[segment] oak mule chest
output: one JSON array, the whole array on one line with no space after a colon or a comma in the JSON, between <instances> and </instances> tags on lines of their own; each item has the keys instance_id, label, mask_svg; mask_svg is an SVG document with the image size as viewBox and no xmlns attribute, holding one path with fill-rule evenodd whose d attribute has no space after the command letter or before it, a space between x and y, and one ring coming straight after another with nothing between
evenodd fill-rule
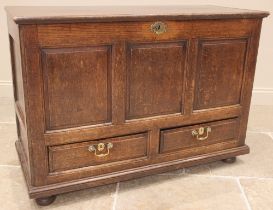
<instances>
[{"instance_id":1,"label":"oak mule chest","mask_svg":"<svg viewBox=\"0 0 273 210\"><path fill-rule=\"evenodd\" d=\"M150 7L7 7L9 34L18 138L16 146L28 188L30 198L35 198L39 205L47 205L53 202L57 194L116 182L218 160L234 161L236 156L248 153L249 149L245 142L247 124L262 18L268 16L268 12L237 9L213 6L184 6Z\"/></svg>"}]
</instances>

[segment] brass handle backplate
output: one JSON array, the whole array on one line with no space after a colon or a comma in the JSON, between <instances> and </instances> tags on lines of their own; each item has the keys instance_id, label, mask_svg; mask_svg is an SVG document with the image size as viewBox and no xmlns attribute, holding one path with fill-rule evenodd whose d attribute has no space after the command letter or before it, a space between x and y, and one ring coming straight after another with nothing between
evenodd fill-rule
<instances>
[{"instance_id":1,"label":"brass handle backplate","mask_svg":"<svg viewBox=\"0 0 273 210\"><path fill-rule=\"evenodd\" d=\"M113 144L111 143L100 143L96 145L90 145L88 148L88 149L90 152L94 152L97 157L104 157L108 155L109 155L110 151L110 149L114 148L113 147ZM101 153L105 150L107 150L106 153Z\"/></svg>"},{"instance_id":2,"label":"brass handle backplate","mask_svg":"<svg viewBox=\"0 0 273 210\"><path fill-rule=\"evenodd\" d=\"M196 137L197 140L202 141L207 139L209 135L209 132L211 132L211 127L207 127L203 128L205 127L200 127L199 129L195 130L192 131L192 136ZM205 136L202 135L206 134L205 135Z\"/></svg>"},{"instance_id":3,"label":"brass handle backplate","mask_svg":"<svg viewBox=\"0 0 273 210\"><path fill-rule=\"evenodd\" d=\"M165 23L161 22L156 22L152 24L151 27L151 31L158 35L159 35L166 32L167 31L167 27Z\"/></svg>"}]
</instances>

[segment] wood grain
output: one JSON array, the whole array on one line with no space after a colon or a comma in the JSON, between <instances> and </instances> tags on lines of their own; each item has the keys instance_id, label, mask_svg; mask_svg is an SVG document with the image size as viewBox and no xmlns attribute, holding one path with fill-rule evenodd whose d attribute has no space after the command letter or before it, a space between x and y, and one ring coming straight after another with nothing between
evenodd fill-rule
<instances>
[{"instance_id":1,"label":"wood grain","mask_svg":"<svg viewBox=\"0 0 273 210\"><path fill-rule=\"evenodd\" d=\"M111 85L112 81L111 74L111 46L93 46L95 47L75 48L66 48L44 49L42 51L43 72L44 74L45 103L46 115L47 130L62 128L74 127L84 125L107 123L111 122L111 106L112 102L111 95Z\"/></svg>"},{"instance_id":2,"label":"wood grain","mask_svg":"<svg viewBox=\"0 0 273 210\"><path fill-rule=\"evenodd\" d=\"M180 151L184 149L193 147L197 148L206 145L214 144L219 142L223 142L232 140L236 140L238 135L238 119L232 119L230 120L218 121L211 123L199 124L197 125L178 128L168 129L161 130L160 149L160 153L172 152L180 150ZM206 128L211 128L211 132L208 133L208 139L201 141L196 138L196 136L193 136L192 133L193 130L197 130L201 127ZM201 137L206 137L206 132L200 136Z\"/></svg>"},{"instance_id":3,"label":"wood grain","mask_svg":"<svg viewBox=\"0 0 273 210\"><path fill-rule=\"evenodd\" d=\"M202 155L192 158L176 160L167 162L163 162L159 164L150 165L142 167L136 169L132 169L121 171L117 173L110 173L104 176L96 176L82 179L78 179L71 182L64 182L61 184L55 184L47 185L40 187L35 187L27 184L28 189L30 198L40 198L53 195L84 189L117 182L120 181L124 181L140 177L166 172L172 170L176 170L180 168L212 162L218 160L227 159L227 158L249 153L249 146L243 146L234 148ZM16 141L16 146L20 159L23 170L24 172L26 165L23 159L21 159L21 150L20 143ZM26 177L28 173L24 173Z\"/></svg>"},{"instance_id":4,"label":"wood grain","mask_svg":"<svg viewBox=\"0 0 273 210\"><path fill-rule=\"evenodd\" d=\"M147 156L147 134L142 134L128 136L120 137L106 139L102 139L97 141L85 142L81 143L56 146L49 147L49 158L50 172L62 171L72 169L80 168L90 166L95 166L104 164L104 167L109 167L108 163L117 164L121 164L121 161L125 160L129 160L138 158L142 158ZM109 149L109 155L102 157L97 157L94 152L89 151L89 146L94 145L97 150L98 143L102 143L106 145L109 143L113 143L113 148ZM107 154L107 148L100 152L98 150L98 154Z\"/></svg>"},{"instance_id":5,"label":"wood grain","mask_svg":"<svg viewBox=\"0 0 273 210\"><path fill-rule=\"evenodd\" d=\"M205 109L207 108L220 107L231 105L240 104L241 92L243 76L245 71L246 50L247 46L247 39L236 39L234 40L230 39L228 40L200 40L199 43L198 67L196 74L195 95L194 106L194 110Z\"/></svg>"},{"instance_id":6,"label":"wood grain","mask_svg":"<svg viewBox=\"0 0 273 210\"><path fill-rule=\"evenodd\" d=\"M182 42L171 43L135 44L130 44L127 50L127 86L126 90L127 96L126 119L130 119L141 118L158 115L163 115L179 113L183 114L183 108L184 74L186 55L186 43L182 41Z\"/></svg>"},{"instance_id":7,"label":"wood grain","mask_svg":"<svg viewBox=\"0 0 273 210\"><path fill-rule=\"evenodd\" d=\"M186 40L200 37L217 39L222 38L240 38L249 36L256 21L256 19L233 19L221 20L218 19L214 20L204 20L196 21L198 20L186 21L171 21L167 20L163 22L167 27L167 31L159 36L151 31L151 26L156 21L127 22L93 23L81 23L75 24L71 23L63 24L54 24L38 25L39 46L45 47L55 48L56 46L61 47L85 46L94 45L108 45L114 42L143 42L166 41Z\"/></svg>"},{"instance_id":8,"label":"wood grain","mask_svg":"<svg viewBox=\"0 0 273 210\"><path fill-rule=\"evenodd\" d=\"M262 19L269 14L265 12L205 6L189 7L83 8L57 8L11 7L7 8L10 40L11 57L18 138L16 145L27 184L30 197L40 199L61 193L102 185L212 161L229 158L248 153L249 149L245 144L245 139ZM98 157L88 150L89 146L110 142L114 145L107 157ZM212 129L207 140L200 142L193 138L191 131L209 125ZM159 35L152 31L150 26L159 20L165 24L167 30Z\"/></svg>"},{"instance_id":9,"label":"wood grain","mask_svg":"<svg viewBox=\"0 0 273 210\"><path fill-rule=\"evenodd\" d=\"M210 5L194 6L178 5L166 6L149 5L151 6L104 6L82 7L68 6L56 7L45 7L47 6L39 7L28 6L23 7L13 6L5 7L8 14L16 23L23 24L40 24L66 22L93 22L110 21L108 22L117 21L130 21L153 20L161 19L164 20L168 19L179 20L204 19L222 19L233 18L231 19L240 18L260 18L268 16L269 12L262 11L241 9L224 7Z\"/></svg>"}]
</instances>

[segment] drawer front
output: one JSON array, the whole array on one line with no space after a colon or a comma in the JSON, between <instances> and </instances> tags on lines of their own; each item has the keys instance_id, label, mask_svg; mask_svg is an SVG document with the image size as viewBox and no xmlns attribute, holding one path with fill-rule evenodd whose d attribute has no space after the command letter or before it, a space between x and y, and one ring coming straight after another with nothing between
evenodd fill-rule
<instances>
[{"instance_id":1,"label":"drawer front","mask_svg":"<svg viewBox=\"0 0 273 210\"><path fill-rule=\"evenodd\" d=\"M146 132L141 134L139 134L121 137L111 138L98 141L91 141L87 142L56 146L49 147L49 160L50 172L55 172L62 171L79 168L90 166L94 166L106 164L112 164L119 163L124 160L129 160L141 158L145 158L147 155L147 140L148 136Z\"/></svg>"},{"instance_id":2,"label":"drawer front","mask_svg":"<svg viewBox=\"0 0 273 210\"><path fill-rule=\"evenodd\" d=\"M235 140L238 134L239 123L238 119L229 119L231 120L226 120L208 123L191 126L183 127L179 128L162 130L161 132L160 147L160 153L166 153L173 152L190 148L194 148L232 140Z\"/></svg>"}]
</instances>

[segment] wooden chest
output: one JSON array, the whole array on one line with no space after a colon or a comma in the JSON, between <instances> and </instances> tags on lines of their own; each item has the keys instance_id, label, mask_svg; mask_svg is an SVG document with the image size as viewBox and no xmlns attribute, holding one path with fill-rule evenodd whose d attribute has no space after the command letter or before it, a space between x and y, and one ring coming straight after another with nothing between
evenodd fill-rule
<instances>
[{"instance_id":1,"label":"wooden chest","mask_svg":"<svg viewBox=\"0 0 273 210\"><path fill-rule=\"evenodd\" d=\"M30 198L35 198L39 205L51 204L57 194L120 181L217 160L234 161L236 156L248 153L249 149L245 142L247 124L262 18L268 16L267 12L245 10L211 6L189 7L174 6L176 7L56 7L7 7L16 115L18 138L16 145L29 191Z\"/></svg>"}]
</instances>

